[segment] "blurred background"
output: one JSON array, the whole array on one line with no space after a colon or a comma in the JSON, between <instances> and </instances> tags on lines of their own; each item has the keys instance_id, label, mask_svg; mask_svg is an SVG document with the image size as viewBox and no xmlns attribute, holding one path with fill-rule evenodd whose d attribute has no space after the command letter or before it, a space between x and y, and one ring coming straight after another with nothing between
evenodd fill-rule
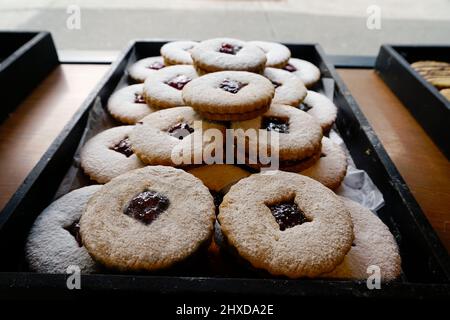
<instances>
[{"instance_id":1,"label":"blurred background","mask_svg":"<svg viewBox=\"0 0 450 320\"><path fill-rule=\"evenodd\" d=\"M395 43L448 44L450 37L450 0L336 0L332 1L292 0L144 0L112 1L92 0L88 1L62 0L0 0L0 30L47 30L52 32L57 48L67 55L81 50L88 55L114 55L132 39L138 38L191 39L202 39L220 36L227 36L245 39L274 40L288 42L297 42L320 43L328 54L341 55L376 55L381 43Z\"/></svg>"}]
</instances>

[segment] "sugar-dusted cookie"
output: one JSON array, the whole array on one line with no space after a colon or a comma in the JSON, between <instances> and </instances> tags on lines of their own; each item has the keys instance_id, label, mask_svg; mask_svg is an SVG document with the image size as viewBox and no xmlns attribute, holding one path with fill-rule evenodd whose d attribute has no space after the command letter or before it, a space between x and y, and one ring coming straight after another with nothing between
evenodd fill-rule
<instances>
[{"instance_id":1,"label":"sugar-dusted cookie","mask_svg":"<svg viewBox=\"0 0 450 320\"><path fill-rule=\"evenodd\" d=\"M290 50L285 45L278 43L274 42L260 41L250 41L250 43L255 45L262 49L266 55L267 60L266 63L266 67L281 68L286 66L291 56Z\"/></svg>"},{"instance_id":2,"label":"sugar-dusted cookie","mask_svg":"<svg viewBox=\"0 0 450 320\"><path fill-rule=\"evenodd\" d=\"M311 87L320 80L320 75L321 77L320 71L315 65L308 61L300 59L295 58L291 58L288 63L284 68L284 70L288 71L300 78L304 83L307 88Z\"/></svg>"},{"instance_id":3,"label":"sugar-dusted cookie","mask_svg":"<svg viewBox=\"0 0 450 320\"><path fill-rule=\"evenodd\" d=\"M223 199L218 217L223 235L229 246L237 251L240 257L250 262L254 268L263 269L274 275L280 275L292 278L309 277L316 277L323 273L332 271L336 266L340 264L351 247L353 239L352 221L349 213L342 200L330 190L313 179L293 173L277 171L268 174L255 174L241 180L233 186Z\"/></svg>"},{"instance_id":4,"label":"sugar-dusted cookie","mask_svg":"<svg viewBox=\"0 0 450 320\"><path fill-rule=\"evenodd\" d=\"M206 40L201 42L191 50L191 55L197 72L201 75L212 72L231 70L238 71L244 71L262 73L267 60L264 52L258 47L248 42L229 38L216 38L214 39Z\"/></svg>"},{"instance_id":5,"label":"sugar-dusted cookie","mask_svg":"<svg viewBox=\"0 0 450 320\"><path fill-rule=\"evenodd\" d=\"M150 57L142 59L137 61L128 68L128 74L130 78L139 83L144 82L146 78L150 75L166 66L162 57L160 55L155 57Z\"/></svg>"},{"instance_id":6,"label":"sugar-dusted cookie","mask_svg":"<svg viewBox=\"0 0 450 320\"><path fill-rule=\"evenodd\" d=\"M175 65L182 64L192 65L193 63L190 52L194 47L198 43L194 41L172 41L174 42L169 42L161 47L160 51L166 65Z\"/></svg>"},{"instance_id":7,"label":"sugar-dusted cookie","mask_svg":"<svg viewBox=\"0 0 450 320\"><path fill-rule=\"evenodd\" d=\"M26 259L31 270L41 273L66 273L69 266L75 266L79 267L82 273L92 273L98 270L98 266L92 259L82 244L82 239L79 232L79 221L86 207L87 203L94 193L100 190L102 186L98 185L94 185L75 190L63 196L52 203L38 216L33 225L29 234L25 248Z\"/></svg>"},{"instance_id":8,"label":"sugar-dusted cookie","mask_svg":"<svg viewBox=\"0 0 450 320\"><path fill-rule=\"evenodd\" d=\"M80 230L84 245L94 259L107 267L125 271L156 270L169 267L191 256L201 248L209 243L212 237L215 214L213 199L208 190L201 181L185 171L171 167L159 166L150 166L131 171L112 180L92 197L80 222Z\"/></svg>"},{"instance_id":9,"label":"sugar-dusted cookie","mask_svg":"<svg viewBox=\"0 0 450 320\"><path fill-rule=\"evenodd\" d=\"M309 89L307 95L303 102L297 107L301 110L306 112L317 120L321 126L323 130L324 134L328 134L337 117L337 108L333 102L324 95L310 90Z\"/></svg>"},{"instance_id":10,"label":"sugar-dusted cookie","mask_svg":"<svg viewBox=\"0 0 450 320\"><path fill-rule=\"evenodd\" d=\"M266 68L263 75L271 81L274 86L275 90L275 94L273 98L272 103L277 104L284 104L294 106L298 106L305 98L307 94L307 90L302 81L297 77L286 71L281 69L271 68Z\"/></svg>"},{"instance_id":11,"label":"sugar-dusted cookie","mask_svg":"<svg viewBox=\"0 0 450 320\"><path fill-rule=\"evenodd\" d=\"M82 148L80 158L80 164L86 174L92 179L100 183L104 183L121 174L134 169L142 167L144 165L135 154L131 148L128 136L131 132L134 126L119 126L103 131L89 140Z\"/></svg>"}]
</instances>

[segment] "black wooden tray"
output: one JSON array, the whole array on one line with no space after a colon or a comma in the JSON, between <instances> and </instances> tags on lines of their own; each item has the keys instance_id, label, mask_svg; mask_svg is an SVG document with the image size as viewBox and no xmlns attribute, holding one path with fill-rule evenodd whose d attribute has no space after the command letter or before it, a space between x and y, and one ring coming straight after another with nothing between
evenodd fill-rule
<instances>
[{"instance_id":1,"label":"black wooden tray","mask_svg":"<svg viewBox=\"0 0 450 320\"><path fill-rule=\"evenodd\" d=\"M412 63L421 60L433 60L450 62L450 46L416 46L394 45L383 45L380 50L376 60L375 68L380 76L432 138L449 160L450 158L450 142L449 135L450 113L450 101L440 94L438 90L428 82L409 65Z\"/></svg>"},{"instance_id":2,"label":"black wooden tray","mask_svg":"<svg viewBox=\"0 0 450 320\"><path fill-rule=\"evenodd\" d=\"M59 64L58 56L50 32L0 32L0 101L2 101L0 108L0 122L5 119L32 90Z\"/></svg>"},{"instance_id":3,"label":"black wooden tray","mask_svg":"<svg viewBox=\"0 0 450 320\"><path fill-rule=\"evenodd\" d=\"M24 262L24 242L34 219L51 201L61 181L72 162L74 154L85 127L89 111L99 96L104 104L116 87L128 81L125 72L127 65L143 57L159 55L159 48L164 42L143 40L130 43L54 142L0 214L0 248L2 255L0 266L0 294L9 296L13 293L37 296L61 296L133 294L137 292L141 295L161 294L228 295L255 295L320 297L375 298L379 297L430 298L447 297L450 290L450 264L448 255L375 134L332 65L326 59L320 46L312 44L288 44L294 57L305 58L320 67L324 79L333 80L334 101L339 108L337 126L358 168L366 170L385 197L386 205L378 212L380 217L388 226L398 242L402 258L403 276L392 284L383 284L381 290L369 290L364 281L293 280L272 278L243 272L234 276L205 273L200 269L187 269L161 274L98 274L81 276L82 290L78 294L66 289L66 275L57 275L33 273L28 271Z\"/></svg>"}]
</instances>

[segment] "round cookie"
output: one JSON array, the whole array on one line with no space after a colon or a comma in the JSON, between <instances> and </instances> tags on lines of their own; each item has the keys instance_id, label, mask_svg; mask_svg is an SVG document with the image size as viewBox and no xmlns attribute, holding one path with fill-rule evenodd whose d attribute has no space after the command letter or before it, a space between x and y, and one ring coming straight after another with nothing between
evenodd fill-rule
<instances>
[{"instance_id":1,"label":"round cookie","mask_svg":"<svg viewBox=\"0 0 450 320\"><path fill-rule=\"evenodd\" d=\"M43 273L66 273L68 267L72 265L78 266L82 273L93 273L99 268L82 245L79 233L79 226L78 222L86 207L87 203L93 194L100 190L102 186L98 185L94 185L75 190L63 196L51 204L38 216L33 225L29 234L25 248L26 259L32 271Z\"/></svg>"},{"instance_id":2,"label":"round cookie","mask_svg":"<svg viewBox=\"0 0 450 320\"><path fill-rule=\"evenodd\" d=\"M348 211L342 202L333 192L314 180L297 174L279 171L275 171L270 174L255 174L241 180L233 186L225 196L220 208L218 219L224 236L230 246L236 250L239 256L250 262L254 268L263 269L274 275L280 275L292 278L307 277L315 277L323 273L332 271L336 266L340 264L351 247L353 239L352 222Z\"/></svg>"},{"instance_id":3,"label":"round cookie","mask_svg":"<svg viewBox=\"0 0 450 320\"><path fill-rule=\"evenodd\" d=\"M150 57L142 59L137 61L128 68L128 74L130 78L137 82L141 83L145 81L148 76L165 67L164 59L160 55L155 57Z\"/></svg>"},{"instance_id":4,"label":"round cookie","mask_svg":"<svg viewBox=\"0 0 450 320\"><path fill-rule=\"evenodd\" d=\"M305 98L307 94L307 90L302 81L297 77L284 70L280 69L272 68L266 68L263 75L271 81L275 88L275 94L272 100L272 104L284 104L294 106L298 106Z\"/></svg>"},{"instance_id":5,"label":"round cookie","mask_svg":"<svg viewBox=\"0 0 450 320\"><path fill-rule=\"evenodd\" d=\"M179 107L157 111L142 119L142 124L137 124L130 134L129 137L131 143L132 149L136 154L144 163L153 165L188 166L195 164L202 164L213 159L204 158L210 154L205 152L216 148L223 148L223 134L225 131L225 127L217 123L213 123L202 120L199 114L194 111L191 107ZM216 133L222 136L217 140L212 138Z\"/></svg>"},{"instance_id":6,"label":"round cookie","mask_svg":"<svg viewBox=\"0 0 450 320\"><path fill-rule=\"evenodd\" d=\"M147 115L157 110L147 104L143 96L143 84L136 84L122 88L112 94L108 101L107 106L109 113L117 120L126 124L134 124Z\"/></svg>"},{"instance_id":7,"label":"round cookie","mask_svg":"<svg viewBox=\"0 0 450 320\"><path fill-rule=\"evenodd\" d=\"M386 225L370 210L351 200L341 197L341 198L351 215L355 239L351 248L345 257L342 263L335 268L332 272L322 275L323 278L329 278L366 280L368 277L367 268L372 265L376 265L380 268L382 281L389 281L397 279L401 272L401 260L396 241Z\"/></svg>"},{"instance_id":8,"label":"round cookie","mask_svg":"<svg viewBox=\"0 0 450 320\"><path fill-rule=\"evenodd\" d=\"M275 91L271 82L263 76L254 73L239 71L223 71L205 75L194 80L189 83L183 88L182 95L185 104L191 106L204 117L211 120L244 120L253 118L265 112L269 107Z\"/></svg>"},{"instance_id":9,"label":"round cookie","mask_svg":"<svg viewBox=\"0 0 450 320\"><path fill-rule=\"evenodd\" d=\"M212 72L231 70L238 71L245 71L258 73L262 73L267 60L264 52L258 47L250 43L235 39L227 38L217 38L213 39L207 40L201 42L195 47L192 49L191 54L197 72L201 75Z\"/></svg>"},{"instance_id":10,"label":"round cookie","mask_svg":"<svg viewBox=\"0 0 450 320\"><path fill-rule=\"evenodd\" d=\"M324 134L328 134L337 117L337 108L333 102L324 95L310 90L309 89L307 95L304 101L297 107L301 110L306 112L317 120L321 126Z\"/></svg>"},{"instance_id":11,"label":"round cookie","mask_svg":"<svg viewBox=\"0 0 450 320\"><path fill-rule=\"evenodd\" d=\"M193 63L190 52L198 43L194 41L172 41L174 42L169 42L162 46L160 50L163 57L166 65L176 65L180 64L182 65L186 64L191 66Z\"/></svg>"},{"instance_id":12,"label":"round cookie","mask_svg":"<svg viewBox=\"0 0 450 320\"><path fill-rule=\"evenodd\" d=\"M279 43L274 42L260 41L250 41L249 43L253 44L262 49L265 54L267 59L266 63L266 67L281 68L286 66L291 56L291 52L286 46Z\"/></svg>"},{"instance_id":13,"label":"round cookie","mask_svg":"<svg viewBox=\"0 0 450 320\"><path fill-rule=\"evenodd\" d=\"M81 151L80 158L80 164L84 171L91 179L101 183L105 183L115 177L128 171L142 167L143 163L139 159L132 151L128 137L135 126L119 126L104 131L91 138L84 146Z\"/></svg>"},{"instance_id":14,"label":"round cookie","mask_svg":"<svg viewBox=\"0 0 450 320\"><path fill-rule=\"evenodd\" d=\"M290 72L294 75L300 78L303 82L307 88L312 87L315 83L319 81L321 76L320 71L316 66L308 61L300 59L294 58L290 58L287 64L283 69Z\"/></svg>"},{"instance_id":15,"label":"round cookie","mask_svg":"<svg viewBox=\"0 0 450 320\"><path fill-rule=\"evenodd\" d=\"M212 236L215 217L215 210L212 197L200 180L182 170L171 167L157 166L150 166L131 171L112 180L92 197L80 222L80 230L84 245L94 259L107 267L125 271L156 270L169 267L191 256L210 241Z\"/></svg>"},{"instance_id":16,"label":"round cookie","mask_svg":"<svg viewBox=\"0 0 450 320\"><path fill-rule=\"evenodd\" d=\"M341 147L330 140L329 138L323 137L322 140L322 148L320 158L312 166L305 170L300 172L301 174L309 177L321 183L327 187L333 190L337 189L345 178L347 167L347 158L345 152Z\"/></svg>"},{"instance_id":17,"label":"round cookie","mask_svg":"<svg viewBox=\"0 0 450 320\"><path fill-rule=\"evenodd\" d=\"M147 104L159 108L170 108L184 105L182 97L181 91L186 84L197 77L197 73L193 67L189 65L177 65L167 67L147 78L144 84L143 94Z\"/></svg>"},{"instance_id":18,"label":"round cookie","mask_svg":"<svg viewBox=\"0 0 450 320\"><path fill-rule=\"evenodd\" d=\"M320 126L313 117L298 109L285 105L272 104L269 110L263 115L257 118L245 121L231 122L231 128L235 130L236 140L238 144L242 144L242 141L246 141L245 154L249 159L253 159L252 155L257 155L259 150L270 150L272 146L273 156L278 156L280 168L283 170L298 172L307 168L312 165L320 156L322 134L322 130ZM269 139L246 139L245 134L249 129L257 130L260 129L265 129L270 132ZM257 169L263 166L259 163L255 163L254 158L253 161L247 164ZM271 144L272 135L278 142L278 146ZM238 153L243 153L242 146L237 145Z\"/></svg>"}]
</instances>

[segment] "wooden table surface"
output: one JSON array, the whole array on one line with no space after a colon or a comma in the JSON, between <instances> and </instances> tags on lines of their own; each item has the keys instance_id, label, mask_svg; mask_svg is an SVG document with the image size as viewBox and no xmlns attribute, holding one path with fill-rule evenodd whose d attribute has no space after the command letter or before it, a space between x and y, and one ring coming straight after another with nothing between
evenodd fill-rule
<instances>
[{"instance_id":1,"label":"wooden table surface","mask_svg":"<svg viewBox=\"0 0 450 320\"><path fill-rule=\"evenodd\" d=\"M339 73L355 98L426 215L447 248L450 252L450 163L423 130L403 105L372 70L358 69L338 69ZM0 209L4 206L48 147L99 80L108 69L110 65L72 65L66 64L59 67L38 87L0 127L0 171L2 175L0 182Z\"/></svg>"}]
</instances>

